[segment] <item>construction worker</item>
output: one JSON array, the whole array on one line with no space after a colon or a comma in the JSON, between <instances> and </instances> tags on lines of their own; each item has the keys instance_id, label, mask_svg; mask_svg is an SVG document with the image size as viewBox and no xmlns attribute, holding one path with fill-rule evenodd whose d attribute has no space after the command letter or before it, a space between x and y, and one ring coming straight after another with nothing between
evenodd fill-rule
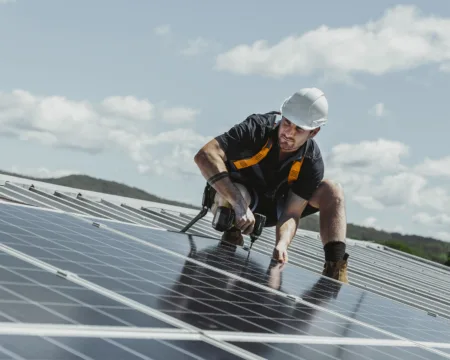
<instances>
[{"instance_id":1,"label":"construction worker","mask_svg":"<svg viewBox=\"0 0 450 360\"><path fill-rule=\"evenodd\" d=\"M288 262L288 249L296 233L300 218L319 212L320 218L320 235L324 251L324 264L323 275L348 283L347 271L346 234L346 216L343 190L339 184L324 178L324 164L319 147L314 138L328 119L328 102L323 92L316 88L304 88L288 97L283 103L279 112L272 112L264 114L253 114L224 133L211 140L199 150L194 159L202 174L214 191L214 205L210 208L214 213L218 206L229 205L234 210L235 216L234 228L223 233L222 240L234 244L243 244L243 234L250 234L255 224L254 212L266 216L266 227L276 226L276 238L272 257L281 262Z\"/></svg>"}]
</instances>

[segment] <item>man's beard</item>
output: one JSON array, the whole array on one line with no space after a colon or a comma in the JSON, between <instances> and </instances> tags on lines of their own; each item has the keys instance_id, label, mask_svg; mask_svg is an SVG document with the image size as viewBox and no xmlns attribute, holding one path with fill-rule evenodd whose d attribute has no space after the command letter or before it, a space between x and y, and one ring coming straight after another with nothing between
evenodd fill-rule
<instances>
[{"instance_id":1,"label":"man's beard","mask_svg":"<svg viewBox=\"0 0 450 360\"><path fill-rule=\"evenodd\" d=\"M286 150L290 150L294 149L295 143L293 140L285 138L286 137L282 136L281 135L279 144L281 149Z\"/></svg>"}]
</instances>

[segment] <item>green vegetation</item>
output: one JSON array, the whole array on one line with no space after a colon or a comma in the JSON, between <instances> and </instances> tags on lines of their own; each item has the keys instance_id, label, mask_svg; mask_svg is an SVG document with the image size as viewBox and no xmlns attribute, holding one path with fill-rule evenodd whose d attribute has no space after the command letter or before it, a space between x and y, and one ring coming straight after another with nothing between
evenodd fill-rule
<instances>
[{"instance_id":1,"label":"green vegetation","mask_svg":"<svg viewBox=\"0 0 450 360\"><path fill-rule=\"evenodd\" d=\"M445 263L443 263L447 266L450 266L450 252L448 252L447 257L447 259Z\"/></svg>"},{"instance_id":2,"label":"green vegetation","mask_svg":"<svg viewBox=\"0 0 450 360\"><path fill-rule=\"evenodd\" d=\"M450 266L450 244L433 238L414 235L405 235L377 230L373 228L360 226L352 224L348 224L347 229L347 236L352 239L375 242L404 252L424 258ZM84 175L71 175L58 178L34 178L17 174L9 173L0 171L0 173L63 186L133 198L195 209L200 209L202 194L199 194L198 204L194 205L166 199L153 195L135 187L131 187L117 182L104 180ZM316 214L300 220L299 227L306 230L319 231L319 218Z\"/></svg>"},{"instance_id":3,"label":"green vegetation","mask_svg":"<svg viewBox=\"0 0 450 360\"><path fill-rule=\"evenodd\" d=\"M37 181L49 183L57 185L98 192L120 196L133 198L148 201L168 204L178 206L196 209L200 209L202 206L194 206L194 205L176 201L168 200L148 193L140 189L116 182L96 178L85 175L71 175L58 178L35 178L18 174L0 171L1 174L9 175ZM200 196L200 202L201 200L201 194Z\"/></svg>"},{"instance_id":4,"label":"green vegetation","mask_svg":"<svg viewBox=\"0 0 450 360\"><path fill-rule=\"evenodd\" d=\"M357 240L370 241L399 250L417 256L450 266L450 243L439 240L433 238L407 234L393 233L378 230L371 227L365 227L352 224L348 224L347 229L347 237ZM299 227L306 230L319 231L319 217L315 215L302 219L300 222Z\"/></svg>"}]
</instances>

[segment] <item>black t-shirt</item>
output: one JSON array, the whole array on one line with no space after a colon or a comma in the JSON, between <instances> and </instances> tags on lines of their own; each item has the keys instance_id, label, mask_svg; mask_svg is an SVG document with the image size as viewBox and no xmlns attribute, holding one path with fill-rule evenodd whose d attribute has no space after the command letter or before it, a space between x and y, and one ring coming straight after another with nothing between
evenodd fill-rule
<instances>
[{"instance_id":1,"label":"black t-shirt","mask_svg":"<svg viewBox=\"0 0 450 360\"><path fill-rule=\"evenodd\" d=\"M268 114L253 114L241 123L237 124L223 134L214 138L217 140L227 156L227 165L229 170L232 170L230 164L231 161L250 157L259 152L265 145L270 136L273 142L272 148L264 159L259 162L259 167L261 170L266 183L259 182L256 177L252 180L252 174L247 171L246 176L259 193L270 192L274 190L282 181L287 179L290 168L293 162L297 157L293 156L282 162L278 161L279 150L277 132L278 128L275 123L276 115L270 113ZM304 152L304 158L300 173L297 180L290 186L293 192L304 199L308 201L324 177L324 165L320 150L317 143L312 139L308 139L306 143L300 148L296 154L300 154Z\"/></svg>"}]
</instances>

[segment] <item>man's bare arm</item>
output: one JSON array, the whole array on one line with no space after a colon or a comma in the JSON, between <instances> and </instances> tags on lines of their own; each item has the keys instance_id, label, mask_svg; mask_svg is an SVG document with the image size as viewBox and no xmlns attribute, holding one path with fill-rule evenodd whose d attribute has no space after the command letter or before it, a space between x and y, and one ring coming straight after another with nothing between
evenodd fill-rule
<instances>
[{"instance_id":1,"label":"man's bare arm","mask_svg":"<svg viewBox=\"0 0 450 360\"><path fill-rule=\"evenodd\" d=\"M207 180L220 173L228 171L225 164L226 159L226 155L215 138L201 148L194 157L195 164L196 163L205 179ZM216 191L234 207L240 207L244 209L247 207L244 198L239 190L228 177L223 177L212 185Z\"/></svg>"},{"instance_id":2,"label":"man's bare arm","mask_svg":"<svg viewBox=\"0 0 450 360\"><path fill-rule=\"evenodd\" d=\"M291 192L290 192L286 201L285 206L276 227L276 246L280 245L283 246L287 249L296 233L298 226L300 218L302 214L308 203L308 201Z\"/></svg>"}]
</instances>

